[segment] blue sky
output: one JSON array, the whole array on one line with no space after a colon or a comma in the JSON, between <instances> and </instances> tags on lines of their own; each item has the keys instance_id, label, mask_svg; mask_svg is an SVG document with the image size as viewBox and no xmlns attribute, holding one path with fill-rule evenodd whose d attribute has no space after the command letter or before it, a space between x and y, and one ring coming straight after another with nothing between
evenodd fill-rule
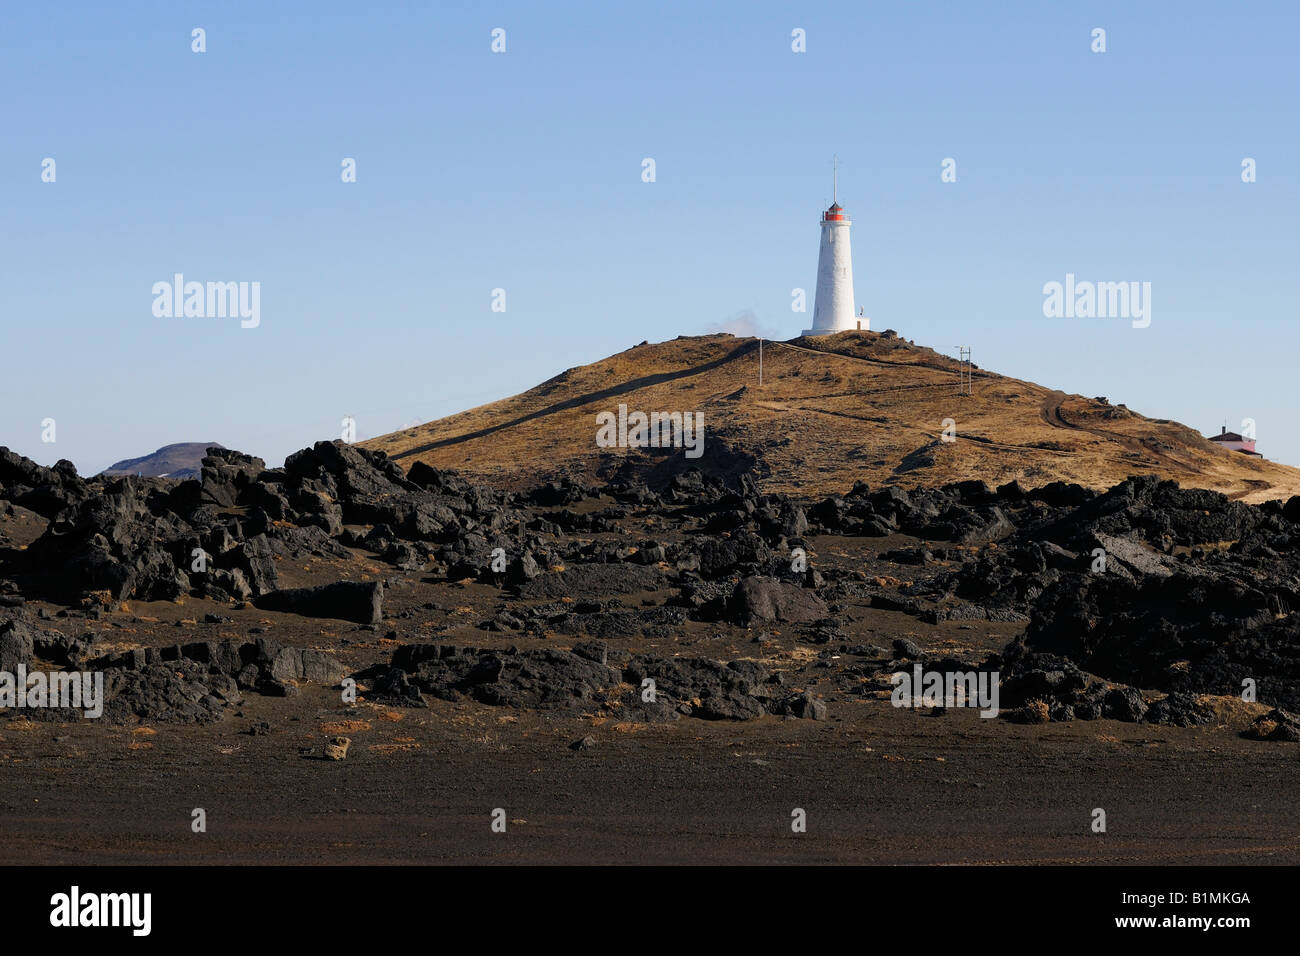
<instances>
[{"instance_id":1,"label":"blue sky","mask_svg":"<svg viewBox=\"0 0 1300 956\"><path fill-rule=\"evenodd\" d=\"M368 437L491 401L640 342L706 332L742 316L771 337L791 337L810 324L820 211L830 200L830 155L840 156L840 199L852 217L856 296L874 324L945 352L970 344L977 365L1212 431L1253 417L1265 456L1300 465L1300 435L1294 427L1300 242L1300 8L1291 3L791 3L523 4L317 3L5 4L0 20L3 306L0 442L45 463L68 457L85 473L176 441L217 441L276 461L316 439L337 437L344 414ZM1091 280L1152 282L1152 321L1044 318L1042 286L1069 273ZM180 272L189 280L261 282L261 325L242 330L237 319L154 317L152 286ZM790 311L794 287L808 289L808 314ZM357 183L340 182L342 158L356 158ZM1256 159L1258 182L1241 182L1242 158ZM207 53L191 52L192 28L206 30ZM506 53L491 53L491 30L506 29ZM957 160L957 182L939 181L944 158ZM807 53L791 52L792 29L806 30ZM507 312L491 312L492 289L506 289ZM641 182L642 158L655 158L657 181ZM56 443L41 443L43 418L56 420ZM41 182L43 158L56 160L57 182ZM1107 52L1090 51L1095 27L1106 29Z\"/></svg>"}]
</instances>

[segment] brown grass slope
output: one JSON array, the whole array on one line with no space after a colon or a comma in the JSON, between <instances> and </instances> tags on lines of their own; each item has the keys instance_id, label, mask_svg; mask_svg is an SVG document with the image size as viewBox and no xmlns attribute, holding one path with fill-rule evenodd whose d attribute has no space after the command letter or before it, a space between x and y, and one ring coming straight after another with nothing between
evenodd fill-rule
<instances>
[{"instance_id":1,"label":"brown grass slope","mask_svg":"<svg viewBox=\"0 0 1300 956\"><path fill-rule=\"evenodd\" d=\"M476 476L515 489L564 474L590 481L621 476L662 477L688 466L725 473L753 464L763 490L813 496L846 491L859 479L874 485L928 486L976 478L994 485L1016 479L1029 488L1060 480L1103 489L1131 475L1151 473L1253 502L1300 494L1300 470L1221 449L1181 423L1144 417L1125 408L975 368L972 395L959 395L957 361L889 334L848 331L834 336L763 343L764 384L758 385L758 340L721 334L641 345L589 365L572 368L524 393L363 443L386 453L408 468L417 460ZM616 411L621 402L631 411L701 411L705 427L704 455L691 462L679 451L600 449L595 444L597 412ZM955 422L956 442L940 441L946 418Z\"/></svg>"}]
</instances>

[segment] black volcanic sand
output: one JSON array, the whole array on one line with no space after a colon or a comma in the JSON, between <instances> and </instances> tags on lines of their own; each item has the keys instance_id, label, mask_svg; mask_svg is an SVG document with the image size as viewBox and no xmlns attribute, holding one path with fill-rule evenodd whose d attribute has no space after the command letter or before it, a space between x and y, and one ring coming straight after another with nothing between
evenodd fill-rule
<instances>
[{"instance_id":1,"label":"black volcanic sand","mask_svg":"<svg viewBox=\"0 0 1300 956\"><path fill-rule=\"evenodd\" d=\"M1108 721L1027 727L957 712L939 719L886 706L852 705L826 723L772 718L744 724L693 721L629 732L529 714L498 714L480 706L441 704L392 726L360 708L376 729L355 734L348 760L335 763L298 757L299 746L320 745L320 715L337 715L336 694L316 687L291 704L261 698L244 712L275 724L269 736L240 735L235 724L154 728L149 750L130 750L141 738L128 730L36 724L31 730L4 729L1 863L428 863L432 862L695 863L842 862L879 863L1294 863L1300 860L1294 744L1260 745L1222 729L1139 727ZM808 833L793 835L788 822L794 806L808 810ZM510 820L505 835L490 832L490 813L504 807ZM207 810L208 833L190 833L191 809ZM1091 810L1107 809L1108 833L1090 833ZM597 738L594 749L575 753L567 745L585 733ZM384 751L396 739L410 740L419 749Z\"/></svg>"},{"instance_id":2,"label":"black volcanic sand","mask_svg":"<svg viewBox=\"0 0 1300 956\"><path fill-rule=\"evenodd\" d=\"M104 669L122 679L153 673L150 690L125 683L109 720L55 720L48 714L0 713L0 863L768 863L1297 863L1297 745L1284 712L1299 691L1289 598L1296 588L1297 501L1257 508L1139 478L1102 496L1066 485L1038 493L967 486L910 495L859 488L838 500L798 503L688 475L657 491L625 485L583 490L560 483L512 498L425 474L402 479L371 452L316 446L333 478L303 464L269 472L231 452L208 461L202 482L90 482L0 454L0 636L36 635L30 667ZM891 707L889 673L959 663L1003 672L1002 717L983 720L974 710ZM647 711L617 676L647 657L746 663L746 679L720 692L699 669L701 696ZM382 614L376 623L279 611L265 595L345 581L382 587ZM615 686L557 702L522 678L547 650L563 681L609 664ZM337 680L288 674L283 663L301 648L315 649L362 685L359 702L345 704ZM212 552L221 577L188 573L190 536ZM438 645L445 660L393 667L415 645ZM200 646L236 654L234 666L186 658ZM352 741L345 761L323 760L324 744L340 734ZM1259 704L1232 696L1243 673L1259 680ZM813 575L790 573L790 548L805 547ZM1087 569L1098 541L1112 558L1100 580ZM351 610L351 594L320 599L334 613ZM791 833L792 809L807 810L807 833ZM509 571L490 570L495 546L506 549ZM191 832L191 811L206 810L207 833ZM1092 833L1093 808L1106 810L1107 833ZM1022 723L1031 696L1046 723ZM506 810L506 833L490 830L493 809ZM751 599L756 578L777 610ZM292 605L310 613L316 591Z\"/></svg>"}]
</instances>

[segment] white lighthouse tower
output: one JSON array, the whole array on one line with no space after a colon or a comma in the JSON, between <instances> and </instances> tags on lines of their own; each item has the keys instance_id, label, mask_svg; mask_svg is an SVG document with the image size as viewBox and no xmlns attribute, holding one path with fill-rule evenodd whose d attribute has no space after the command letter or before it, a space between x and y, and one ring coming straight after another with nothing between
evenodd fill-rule
<instances>
[{"instance_id":1,"label":"white lighthouse tower","mask_svg":"<svg viewBox=\"0 0 1300 956\"><path fill-rule=\"evenodd\" d=\"M821 235L817 282L814 304L813 328L803 331L804 336L826 335L844 331L869 329L869 319L855 314L850 233L851 221L837 202L837 169L833 182L833 204L821 217Z\"/></svg>"}]
</instances>

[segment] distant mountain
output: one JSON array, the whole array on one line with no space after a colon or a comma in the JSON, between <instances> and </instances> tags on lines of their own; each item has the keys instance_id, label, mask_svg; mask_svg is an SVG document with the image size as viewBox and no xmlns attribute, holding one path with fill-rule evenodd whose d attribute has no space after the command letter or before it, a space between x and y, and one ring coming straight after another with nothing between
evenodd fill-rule
<instances>
[{"instance_id":1,"label":"distant mountain","mask_svg":"<svg viewBox=\"0 0 1300 956\"><path fill-rule=\"evenodd\" d=\"M1105 399L1074 395L973 367L967 395L961 394L959 361L887 333L862 331L764 344L762 385L759 381L759 340L717 334L641 345L592 364L573 368L522 394L362 443L387 454L407 469L417 460L512 488L567 475L589 481L639 477L653 486L689 466L724 475L750 471L762 490L814 496L847 492L858 479L874 485L933 486L968 479L982 479L992 486L1015 479L1030 488L1061 480L1103 490L1134 474L1153 474L1253 502L1300 494L1300 470L1222 448L1178 422L1149 418ZM597 447L598 413L618 414L622 405L631 412L703 412L705 438L699 458L686 458L681 450Z\"/></svg>"},{"instance_id":2,"label":"distant mountain","mask_svg":"<svg viewBox=\"0 0 1300 956\"><path fill-rule=\"evenodd\" d=\"M146 456L116 462L101 473L107 475L141 475L145 477L156 477L189 478L198 477L200 464L208 448L224 448L220 444L213 442L191 442L167 445Z\"/></svg>"}]
</instances>

